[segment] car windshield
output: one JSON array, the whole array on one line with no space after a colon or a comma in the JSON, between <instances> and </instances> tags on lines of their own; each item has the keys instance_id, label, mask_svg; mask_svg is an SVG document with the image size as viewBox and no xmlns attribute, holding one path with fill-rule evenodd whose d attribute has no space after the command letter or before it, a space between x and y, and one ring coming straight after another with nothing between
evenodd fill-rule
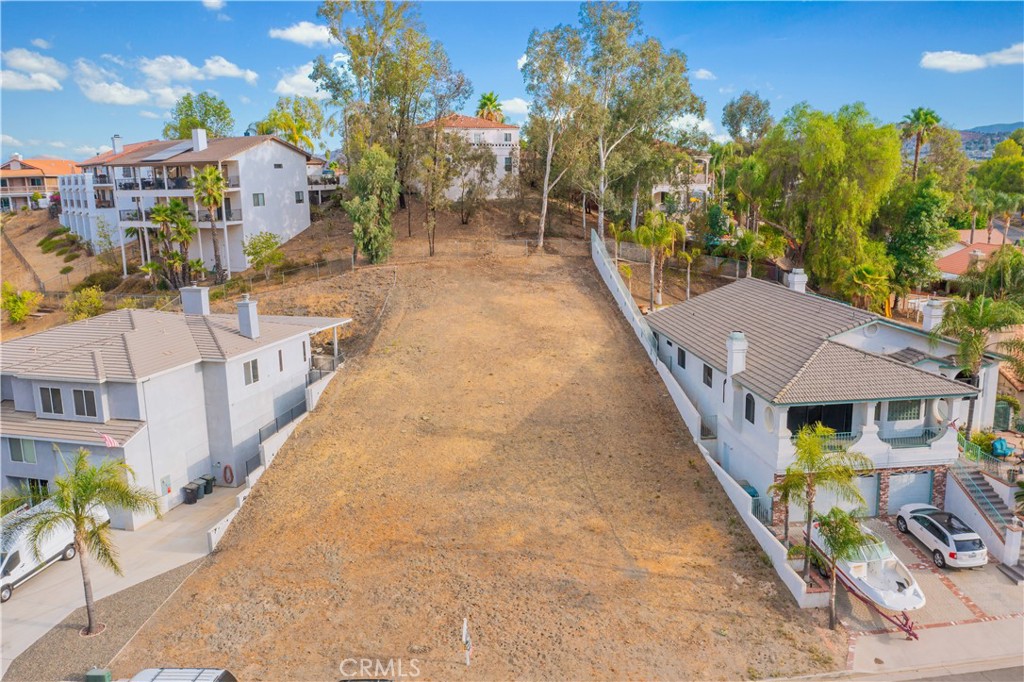
<instances>
[{"instance_id":1,"label":"car windshield","mask_svg":"<svg viewBox=\"0 0 1024 682\"><path fill-rule=\"evenodd\" d=\"M954 541L956 550L959 552L976 551L984 549L984 545L981 539L975 538L973 539L959 539Z\"/></svg>"},{"instance_id":2,"label":"car windshield","mask_svg":"<svg viewBox=\"0 0 1024 682\"><path fill-rule=\"evenodd\" d=\"M859 547L854 560L868 562L886 559L892 556L892 552L884 542L879 542L872 539Z\"/></svg>"}]
</instances>

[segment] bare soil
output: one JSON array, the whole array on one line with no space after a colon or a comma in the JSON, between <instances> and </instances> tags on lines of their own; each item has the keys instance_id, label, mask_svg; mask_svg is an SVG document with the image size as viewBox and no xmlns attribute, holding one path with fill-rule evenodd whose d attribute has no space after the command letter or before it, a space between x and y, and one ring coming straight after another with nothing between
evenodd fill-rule
<instances>
[{"instance_id":1,"label":"bare soil","mask_svg":"<svg viewBox=\"0 0 1024 682\"><path fill-rule=\"evenodd\" d=\"M381 329L367 352L347 365L262 478L219 547L113 662L115 678L152 666L225 666L244 680L339 679L344 659L403 660L407 676L414 658L422 679L733 679L808 674L837 668L846 660L846 637L823 629L825 613L801 613L777 578L705 465L652 367L585 258L538 255L532 257L440 260L398 267ZM468 616L474 645L472 667L466 668L459 630ZM323 288L324 311L341 289Z\"/></svg>"}]
</instances>

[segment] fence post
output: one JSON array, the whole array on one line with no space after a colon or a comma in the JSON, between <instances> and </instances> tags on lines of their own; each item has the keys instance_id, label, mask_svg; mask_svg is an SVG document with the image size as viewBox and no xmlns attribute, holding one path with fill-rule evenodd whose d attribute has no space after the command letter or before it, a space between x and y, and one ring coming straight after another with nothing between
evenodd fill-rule
<instances>
[{"instance_id":1,"label":"fence post","mask_svg":"<svg viewBox=\"0 0 1024 682\"><path fill-rule=\"evenodd\" d=\"M319 262L317 262L316 264L315 262L316 278L319 282L320 277L319 276Z\"/></svg>"}]
</instances>

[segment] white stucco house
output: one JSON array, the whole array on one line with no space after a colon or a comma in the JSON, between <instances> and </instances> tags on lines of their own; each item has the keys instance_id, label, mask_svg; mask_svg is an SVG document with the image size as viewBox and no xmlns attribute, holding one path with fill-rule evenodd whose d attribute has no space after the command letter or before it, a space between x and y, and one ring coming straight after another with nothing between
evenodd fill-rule
<instances>
[{"instance_id":1,"label":"white stucco house","mask_svg":"<svg viewBox=\"0 0 1024 682\"><path fill-rule=\"evenodd\" d=\"M182 487L204 474L213 475L218 485L237 486L260 464L260 444L264 439L313 406L337 367L336 330L349 319L258 315L256 300L239 300L237 315L211 314L206 288L182 288L183 314L148 310L120 310L4 343L0 347L0 452L4 487L26 485L44 490L64 468L53 447L69 454L83 446L97 458L110 457L123 460L135 471L135 483L156 492L163 511L183 502ZM313 357L312 335L335 329L335 343L332 355ZM114 512L111 521L116 528L135 529L149 520L149 516Z\"/></svg>"},{"instance_id":2,"label":"white stucco house","mask_svg":"<svg viewBox=\"0 0 1024 682\"><path fill-rule=\"evenodd\" d=\"M310 183L307 173L308 153L272 135L208 138L205 130L196 129L189 140L168 140L123 144L119 136L112 137L113 150L80 163L84 173L60 177L62 224L86 240L95 243L100 220L108 226L115 244L123 244L125 228L155 227L149 218L152 207L176 198L187 203L200 236L190 245L189 258L202 258L208 269L213 269L213 238L217 237L223 265L230 273L244 270L249 266L242 249L244 239L263 231L277 234L283 243L306 229L310 223L309 199ZM213 165L223 173L227 184L223 206L217 211L212 228L210 214L195 201L189 178L204 167ZM142 245L143 261L148 260L148 238Z\"/></svg>"},{"instance_id":3,"label":"white stucco house","mask_svg":"<svg viewBox=\"0 0 1024 682\"><path fill-rule=\"evenodd\" d=\"M479 117L452 114L440 120L420 124L419 128L424 129L440 124L446 131L460 135L475 146L486 146L493 152L496 160L495 170L487 198L495 198L501 181L509 174L519 174L518 159L520 144L518 126L494 121ZM458 199L460 193L456 183L445 193L451 201Z\"/></svg>"},{"instance_id":4,"label":"white stucco house","mask_svg":"<svg viewBox=\"0 0 1024 682\"><path fill-rule=\"evenodd\" d=\"M676 205L685 210L691 200L703 200L708 196L712 186L713 178L710 174L709 167L711 157L708 153L692 150L679 150L687 153L687 160L669 177L659 180L652 188L652 203L657 209L662 209L669 197L674 198Z\"/></svg>"},{"instance_id":5,"label":"white stucco house","mask_svg":"<svg viewBox=\"0 0 1024 682\"><path fill-rule=\"evenodd\" d=\"M799 269L790 275L788 287L755 279L744 279L648 315L647 319L656 336L658 354L702 416L701 439L719 463L737 480L745 480L761 497L794 459L794 435L803 425L819 422L836 430L836 441L870 457L877 470L858 482L870 515L891 513L907 502L943 500L947 466L959 456L955 427L965 424L969 398L976 397L975 429L992 425L998 376L998 358L988 359L975 384L967 383L954 359L955 343L946 339L933 346L927 331L939 323L941 306L927 306L923 331L805 291L806 277ZM820 493L818 507L849 506ZM775 505L776 522L781 522L782 510Z\"/></svg>"}]
</instances>

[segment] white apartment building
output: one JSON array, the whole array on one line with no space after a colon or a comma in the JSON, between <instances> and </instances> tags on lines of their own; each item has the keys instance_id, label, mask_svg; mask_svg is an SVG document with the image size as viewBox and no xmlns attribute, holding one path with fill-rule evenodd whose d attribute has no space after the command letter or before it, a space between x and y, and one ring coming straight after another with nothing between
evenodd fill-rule
<instances>
[{"instance_id":1,"label":"white apartment building","mask_svg":"<svg viewBox=\"0 0 1024 682\"><path fill-rule=\"evenodd\" d=\"M488 120L484 118L453 114L439 121L445 130L461 135L473 145L489 147L495 156L496 162L495 171L488 197L494 199L497 195L497 189L502 180L509 174L518 174L518 158L520 145L518 126ZM458 199L460 193L456 183L446 193L449 199L454 200ZM421 124L421 128L432 127L436 122Z\"/></svg>"},{"instance_id":2,"label":"white apartment building","mask_svg":"<svg viewBox=\"0 0 1024 682\"><path fill-rule=\"evenodd\" d=\"M153 206L177 198L187 204L199 231L198 238L190 245L189 258L201 258L208 269L214 269L213 239L217 239L223 266L229 273L243 271L249 266L242 249L244 239L263 231L277 234L283 243L306 229L310 223L307 171L310 154L272 135L207 139L206 130L196 129L190 140L168 140L123 144L119 136L112 138L113 150L82 163L83 174L60 177L62 224L92 243L96 241L99 224L106 223L116 244L121 244L123 259L127 228L156 227L149 218ZM195 201L189 178L206 166L215 165L225 177L227 186L222 207L212 216ZM141 251L145 262L150 252L146 231L142 231Z\"/></svg>"}]
</instances>

